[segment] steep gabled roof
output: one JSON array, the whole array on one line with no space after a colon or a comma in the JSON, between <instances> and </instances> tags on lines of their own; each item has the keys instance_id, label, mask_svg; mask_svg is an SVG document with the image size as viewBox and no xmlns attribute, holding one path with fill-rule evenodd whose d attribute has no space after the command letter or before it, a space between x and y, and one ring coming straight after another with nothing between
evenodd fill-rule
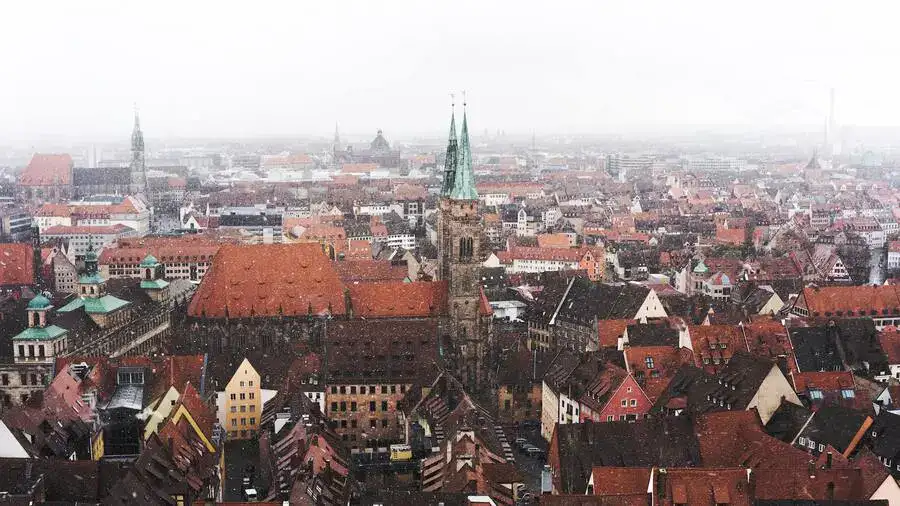
<instances>
[{"instance_id":1,"label":"steep gabled roof","mask_svg":"<svg viewBox=\"0 0 900 506\"><path fill-rule=\"evenodd\" d=\"M439 316L447 313L447 285L445 281L431 282L417 282L407 283L400 281L386 281L351 285L348 289L354 316L363 318L420 317Z\"/></svg>"},{"instance_id":2,"label":"steep gabled roof","mask_svg":"<svg viewBox=\"0 0 900 506\"><path fill-rule=\"evenodd\" d=\"M318 244L267 244L263 245L223 245L217 254L210 270L204 277L188 308L190 316L213 318L287 315L288 316L317 315L327 313L338 315L345 314L346 310L342 283L333 265L327 258Z\"/></svg>"},{"instance_id":3,"label":"steep gabled roof","mask_svg":"<svg viewBox=\"0 0 900 506\"><path fill-rule=\"evenodd\" d=\"M38 186L67 185L71 184L73 162L70 154L34 154L28 165L24 170L19 180L19 184L27 186Z\"/></svg>"}]
</instances>

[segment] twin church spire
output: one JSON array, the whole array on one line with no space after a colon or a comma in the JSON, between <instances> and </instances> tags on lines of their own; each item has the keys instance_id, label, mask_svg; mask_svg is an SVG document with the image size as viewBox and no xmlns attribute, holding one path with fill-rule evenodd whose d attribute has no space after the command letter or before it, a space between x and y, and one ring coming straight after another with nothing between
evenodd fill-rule
<instances>
[{"instance_id":1,"label":"twin church spire","mask_svg":"<svg viewBox=\"0 0 900 506\"><path fill-rule=\"evenodd\" d=\"M444 176L441 195L454 200L476 200L478 196L475 186L475 179L470 145L467 124L466 103L464 98L463 107L463 120L459 139L457 141L455 121L455 102L452 107L450 132L445 160Z\"/></svg>"}]
</instances>

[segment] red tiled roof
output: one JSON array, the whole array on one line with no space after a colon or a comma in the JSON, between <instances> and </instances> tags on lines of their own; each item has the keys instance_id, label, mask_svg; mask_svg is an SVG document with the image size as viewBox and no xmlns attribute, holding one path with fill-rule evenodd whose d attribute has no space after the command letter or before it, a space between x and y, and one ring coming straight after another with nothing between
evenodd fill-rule
<instances>
[{"instance_id":1,"label":"red tiled roof","mask_svg":"<svg viewBox=\"0 0 900 506\"><path fill-rule=\"evenodd\" d=\"M627 326L635 323L635 320L619 319L614 319L610 320L597 320L599 345L600 348L614 348L618 346L618 340L624 333Z\"/></svg>"},{"instance_id":2,"label":"red tiled roof","mask_svg":"<svg viewBox=\"0 0 900 506\"><path fill-rule=\"evenodd\" d=\"M322 314L330 310L331 314L341 315L346 313L342 284L336 271L318 244L290 244L234 245L227 244L221 247L190 304L188 311L191 316L204 316L210 318L291 315Z\"/></svg>"},{"instance_id":3,"label":"red tiled roof","mask_svg":"<svg viewBox=\"0 0 900 506\"><path fill-rule=\"evenodd\" d=\"M733 325L689 325L688 328L694 353L695 366L713 372L724 367L727 362L737 350L746 350L746 345L741 328Z\"/></svg>"},{"instance_id":4,"label":"red tiled roof","mask_svg":"<svg viewBox=\"0 0 900 506\"><path fill-rule=\"evenodd\" d=\"M640 346L636 347L625 347L624 356L628 369L641 385L649 399L654 402L658 399L682 365L692 363L692 355L689 349L670 346ZM653 368L648 367L648 358L652 358Z\"/></svg>"},{"instance_id":5,"label":"red tiled roof","mask_svg":"<svg viewBox=\"0 0 900 506\"><path fill-rule=\"evenodd\" d=\"M480 304L479 309L482 315L487 316L493 315L493 310L483 288L480 288L480 295L479 302Z\"/></svg>"},{"instance_id":6,"label":"red tiled roof","mask_svg":"<svg viewBox=\"0 0 900 506\"><path fill-rule=\"evenodd\" d=\"M742 326L745 337L745 343L749 348L752 354L772 359L785 358L788 368L793 371L797 370L796 362L793 358L793 349L786 330L780 321L769 319L755 320Z\"/></svg>"},{"instance_id":7,"label":"red tiled roof","mask_svg":"<svg viewBox=\"0 0 900 506\"><path fill-rule=\"evenodd\" d=\"M581 260L587 252L588 248L569 248L547 247L515 246L509 250L508 254L511 259L520 260L533 260L556 261L577 262Z\"/></svg>"},{"instance_id":8,"label":"red tiled roof","mask_svg":"<svg viewBox=\"0 0 900 506\"><path fill-rule=\"evenodd\" d=\"M538 246L542 248L569 248L571 245L569 236L562 233L555 233L553 234L538 234L537 237Z\"/></svg>"},{"instance_id":9,"label":"red tiled roof","mask_svg":"<svg viewBox=\"0 0 900 506\"><path fill-rule=\"evenodd\" d=\"M789 468L795 466L805 471L809 457L807 453L775 438L764 432L756 410L726 411L703 414L697 418L695 429L700 446L701 462L704 467L726 467L738 465L755 469L770 468Z\"/></svg>"},{"instance_id":10,"label":"red tiled roof","mask_svg":"<svg viewBox=\"0 0 900 506\"><path fill-rule=\"evenodd\" d=\"M650 482L650 469L639 467L593 467L592 472L594 487L594 496L616 496L638 494L646 496L648 486Z\"/></svg>"},{"instance_id":11,"label":"red tiled roof","mask_svg":"<svg viewBox=\"0 0 900 506\"><path fill-rule=\"evenodd\" d=\"M36 216L45 217L69 217L72 213L72 207L65 204L44 203L36 213Z\"/></svg>"},{"instance_id":12,"label":"red tiled roof","mask_svg":"<svg viewBox=\"0 0 900 506\"><path fill-rule=\"evenodd\" d=\"M755 496L757 500L773 500L854 501L862 499L865 486L862 470L849 468L816 469L812 476L806 465L801 465L773 468L755 469L753 473L756 478Z\"/></svg>"},{"instance_id":13,"label":"red tiled roof","mask_svg":"<svg viewBox=\"0 0 900 506\"><path fill-rule=\"evenodd\" d=\"M367 240L361 239L348 240L348 248L345 255L345 259L371 259L372 255L371 243Z\"/></svg>"},{"instance_id":14,"label":"red tiled roof","mask_svg":"<svg viewBox=\"0 0 900 506\"><path fill-rule=\"evenodd\" d=\"M409 184L399 184L394 189L393 197L397 200L408 200L425 199L427 195L427 192L425 188L421 186Z\"/></svg>"},{"instance_id":15,"label":"red tiled roof","mask_svg":"<svg viewBox=\"0 0 900 506\"><path fill-rule=\"evenodd\" d=\"M900 364L900 329L894 326L888 326L879 332L879 341L883 350L887 356L889 364Z\"/></svg>"},{"instance_id":16,"label":"red tiled roof","mask_svg":"<svg viewBox=\"0 0 900 506\"><path fill-rule=\"evenodd\" d=\"M854 380L853 373L848 371L830 371L826 372L811 372L793 373L792 376L795 391L799 393L808 391L811 388L826 391L837 391L848 388L853 388L855 384Z\"/></svg>"},{"instance_id":17,"label":"red tiled roof","mask_svg":"<svg viewBox=\"0 0 900 506\"><path fill-rule=\"evenodd\" d=\"M133 229L122 224L117 224L113 225L70 226L60 225L55 225L46 229L41 234L45 236L81 234L100 235L113 235L123 233Z\"/></svg>"},{"instance_id":18,"label":"red tiled roof","mask_svg":"<svg viewBox=\"0 0 900 506\"><path fill-rule=\"evenodd\" d=\"M888 246L888 251L894 253L900 253L900 241L889 241Z\"/></svg>"},{"instance_id":19,"label":"red tiled roof","mask_svg":"<svg viewBox=\"0 0 900 506\"><path fill-rule=\"evenodd\" d=\"M878 314L896 314L900 309L900 299L895 286L885 286L842 286L808 287L804 288L801 295L811 316L828 316L824 313L850 312L868 314L874 309Z\"/></svg>"},{"instance_id":20,"label":"red tiled roof","mask_svg":"<svg viewBox=\"0 0 900 506\"><path fill-rule=\"evenodd\" d=\"M71 184L73 162L70 154L34 154L28 165L24 170L19 180L19 184L25 186L40 186L67 185Z\"/></svg>"},{"instance_id":21,"label":"red tiled roof","mask_svg":"<svg viewBox=\"0 0 900 506\"><path fill-rule=\"evenodd\" d=\"M416 282L408 283L391 281L385 282L362 283L348 286L354 317L371 318L412 317L426 317L446 314L447 308L447 282Z\"/></svg>"},{"instance_id":22,"label":"red tiled roof","mask_svg":"<svg viewBox=\"0 0 900 506\"><path fill-rule=\"evenodd\" d=\"M346 163L341 166L341 172L346 174L353 173L368 173L376 170L380 167L377 163Z\"/></svg>"},{"instance_id":23,"label":"red tiled roof","mask_svg":"<svg viewBox=\"0 0 900 506\"><path fill-rule=\"evenodd\" d=\"M23 285L30 285L34 283L34 261L32 248L29 244L21 243L2 243L0 246L0 286Z\"/></svg>"},{"instance_id":24,"label":"red tiled roof","mask_svg":"<svg viewBox=\"0 0 900 506\"><path fill-rule=\"evenodd\" d=\"M346 283L378 281L402 281L408 276L408 268L404 265L393 265L390 261L370 259L345 259L334 264L336 270L342 281Z\"/></svg>"},{"instance_id":25,"label":"red tiled roof","mask_svg":"<svg viewBox=\"0 0 900 506\"><path fill-rule=\"evenodd\" d=\"M162 263L198 262L207 261L211 262L219 248L220 244L174 240L170 243L150 242L148 246L120 247L105 248L101 254L99 260L100 264L105 265L111 264L138 265L149 253ZM126 244L141 244L138 242L130 242Z\"/></svg>"},{"instance_id":26,"label":"red tiled roof","mask_svg":"<svg viewBox=\"0 0 900 506\"><path fill-rule=\"evenodd\" d=\"M152 396L156 398L164 394L169 388L173 387L181 393L185 388L186 384L201 386L203 379L203 370L205 359L204 355L174 355L164 357L162 364L154 367L153 383L150 391Z\"/></svg>"},{"instance_id":27,"label":"red tiled roof","mask_svg":"<svg viewBox=\"0 0 900 506\"><path fill-rule=\"evenodd\" d=\"M744 243L746 236L746 231L742 228L725 228L721 226L717 226L716 235L716 241L719 243L739 246Z\"/></svg>"}]
</instances>

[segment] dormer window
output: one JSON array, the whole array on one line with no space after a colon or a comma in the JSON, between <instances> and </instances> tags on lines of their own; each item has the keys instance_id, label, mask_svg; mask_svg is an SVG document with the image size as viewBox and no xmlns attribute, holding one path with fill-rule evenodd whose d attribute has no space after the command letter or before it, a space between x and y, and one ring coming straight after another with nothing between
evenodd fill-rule
<instances>
[{"instance_id":1,"label":"dormer window","mask_svg":"<svg viewBox=\"0 0 900 506\"><path fill-rule=\"evenodd\" d=\"M820 390L816 389L812 389L808 391L808 392L810 399L816 400L820 400L824 398L823 392Z\"/></svg>"},{"instance_id":2,"label":"dormer window","mask_svg":"<svg viewBox=\"0 0 900 506\"><path fill-rule=\"evenodd\" d=\"M855 391L852 389L842 389L841 392L842 397L846 399L851 399L855 397Z\"/></svg>"}]
</instances>

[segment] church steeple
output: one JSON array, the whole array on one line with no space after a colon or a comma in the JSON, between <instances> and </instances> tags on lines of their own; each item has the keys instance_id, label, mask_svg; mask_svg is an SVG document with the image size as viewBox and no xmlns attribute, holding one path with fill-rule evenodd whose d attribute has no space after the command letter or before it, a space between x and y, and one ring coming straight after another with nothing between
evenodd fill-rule
<instances>
[{"instance_id":1,"label":"church steeple","mask_svg":"<svg viewBox=\"0 0 900 506\"><path fill-rule=\"evenodd\" d=\"M146 188L146 176L144 140L140 124L137 108L135 108L134 119L134 125L131 140L132 159L130 168L131 170L131 181L132 191L136 193L143 192Z\"/></svg>"},{"instance_id":2,"label":"church steeple","mask_svg":"<svg viewBox=\"0 0 900 506\"><path fill-rule=\"evenodd\" d=\"M451 114L451 123L447 149L445 158L444 173L441 195L445 197L449 196L454 186L454 182L458 163L458 143L456 135L455 118L455 103L452 103Z\"/></svg>"},{"instance_id":3,"label":"church steeple","mask_svg":"<svg viewBox=\"0 0 900 506\"><path fill-rule=\"evenodd\" d=\"M341 150L341 141L339 133L338 123L336 121L333 143L333 151L336 152Z\"/></svg>"},{"instance_id":4,"label":"church steeple","mask_svg":"<svg viewBox=\"0 0 900 506\"><path fill-rule=\"evenodd\" d=\"M450 194L450 198L456 200L477 200L478 194L475 185L475 179L467 125L466 103L464 97L463 107L464 107L462 127L461 128L459 145L458 164L455 173L453 188Z\"/></svg>"}]
</instances>

